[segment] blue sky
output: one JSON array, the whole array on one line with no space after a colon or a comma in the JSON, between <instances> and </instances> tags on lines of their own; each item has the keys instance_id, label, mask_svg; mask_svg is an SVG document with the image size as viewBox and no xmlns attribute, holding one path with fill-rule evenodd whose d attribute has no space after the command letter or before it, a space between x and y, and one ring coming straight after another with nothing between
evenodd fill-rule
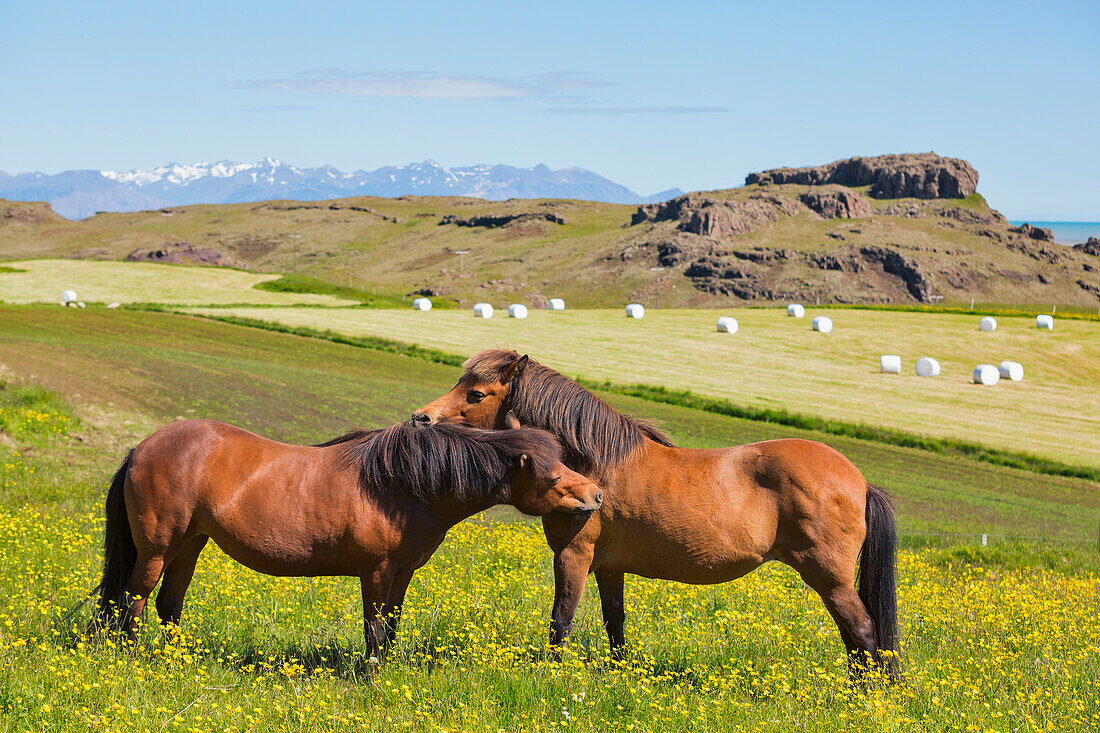
<instances>
[{"instance_id":1,"label":"blue sky","mask_svg":"<svg viewBox=\"0 0 1100 733\"><path fill-rule=\"evenodd\" d=\"M972 161L982 175L978 190L1010 218L1100 220L1100 2L742 3L473 3L268 2L0 3L0 170L120 169L223 159L250 161L271 155L300 166L329 164L348 170L431 159L450 165L493 163L586 167L644 194L676 186L689 190L739 186L748 172L776 166L822 163L852 155L931 150Z\"/></svg>"}]
</instances>

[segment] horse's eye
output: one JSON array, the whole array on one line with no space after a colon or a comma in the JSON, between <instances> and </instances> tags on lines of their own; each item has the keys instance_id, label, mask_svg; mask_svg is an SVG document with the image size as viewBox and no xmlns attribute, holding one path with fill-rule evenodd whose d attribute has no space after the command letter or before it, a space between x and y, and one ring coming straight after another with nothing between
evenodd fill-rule
<instances>
[{"instance_id":1,"label":"horse's eye","mask_svg":"<svg viewBox=\"0 0 1100 733\"><path fill-rule=\"evenodd\" d=\"M474 390L467 393L467 402L474 404L481 402L486 396L485 394L479 391Z\"/></svg>"}]
</instances>

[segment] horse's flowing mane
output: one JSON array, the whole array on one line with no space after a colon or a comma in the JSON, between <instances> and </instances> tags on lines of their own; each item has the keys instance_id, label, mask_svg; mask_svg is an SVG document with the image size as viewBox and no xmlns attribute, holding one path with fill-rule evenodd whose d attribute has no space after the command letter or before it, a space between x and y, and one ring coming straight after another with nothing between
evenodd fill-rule
<instances>
[{"instance_id":1,"label":"horse's flowing mane","mask_svg":"<svg viewBox=\"0 0 1100 733\"><path fill-rule=\"evenodd\" d=\"M427 427L418 427L408 423L401 423L384 429L352 431L315 447L343 446L346 465L358 467L360 488L366 493L409 494L427 502L450 498L464 502L503 497L507 491L510 472L521 454L527 454L535 477L549 480L560 461L560 445L550 433L531 427L508 430L485 430L462 425L445 423Z\"/></svg>"},{"instance_id":2,"label":"horse's flowing mane","mask_svg":"<svg viewBox=\"0 0 1100 733\"><path fill-rule=\"evenodd\" d=\"M665 446L673 445L671 440L658 428L646 421L623 415L569 378L550 368L531 360L519 375L513 380L510 392L511 408L521 423L549 430L559 439L566 456L565 464L582 472L616 465L628 459L641 445L645 437ZM464 362L465 376L485 382L499 381L503 370L521 356L517 352L509 350L483 350Z\"/></svg>"}]
</instances>

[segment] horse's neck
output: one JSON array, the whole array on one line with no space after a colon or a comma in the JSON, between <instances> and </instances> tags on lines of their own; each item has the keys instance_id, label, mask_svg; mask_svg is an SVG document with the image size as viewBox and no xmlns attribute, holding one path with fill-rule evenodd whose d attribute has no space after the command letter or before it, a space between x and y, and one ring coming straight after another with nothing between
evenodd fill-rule
<instances>
[{"instance_id":1,"label":"horse's neck","mask_svg":"<svg viewBox=\"0 0 1100 733\"><path fill-rule=\"evenodd\" d=\"M461 501L453 498L439 499L426 506L445 530L449 529L464 520L501 502L491 498L483 497L476 500L469 500Z\"/></svg>"}]
</instances>

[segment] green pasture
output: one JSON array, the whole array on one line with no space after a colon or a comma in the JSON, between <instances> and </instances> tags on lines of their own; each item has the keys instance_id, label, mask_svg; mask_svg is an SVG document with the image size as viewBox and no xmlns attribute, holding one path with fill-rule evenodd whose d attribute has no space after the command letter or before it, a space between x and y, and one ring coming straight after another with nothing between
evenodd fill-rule
<instances>
[{"instance_id":1,"label":"green pasture","mask_svg":"<svg viewBox=\"0 0 1100 733\"><path fill-rule=\"evenodd\" d=\"M997 331L979 332L977 316L850 309L822 311L835 323L831 334L811 331L812 307L803 319L788 318L782 308L711 310L648 310L643 320L627 319L621 310L532 311L526 320L510 319L501 307L490 320L475 319L469 311L270 308L193 309L197 313L238 316L353 335L377 336L467 355L485 347L511 347L570 375L624 384L639 383L686 390L760 408L778 408L940 438L950 438L1087 466L1100 466L1100 322L1056 319L1054 331L1036 330L1033 318L1000 317ZM971 373L976 363L997 363L1006 359L1022 363L1026 374L1021 383L1004 380L991 388L972 384ZM914 366L920 356L933 356L941 363L942 375L928 379L915 377ZM902 356L902 375L879 374L878 359L883 353ZM715 331L717 316L733 315L741 327L735 336Z\"/></svg>"},{"instance_id":2,"label":"green pasture","mask_svg":"<svg viewBox=\"0 0 1100 733\"><path fill-rule=\"evenodd\" d=\"M223 419L279 439L312 443L356 425L385 426L448 388L460 372L456 367L384 352L173 314L32 306L0 307L0 731L338 731L351 730L668 731L807 730L944 731L1088 730L1100 725L1095 679L1100 673L1100 581L1095 532L1100 515L1100 485L949 456L726 417L609 394L601 395L626 412L657 419L682 446L709 447L789 435L826 440L896 496L903 549L898 563L905 680L892 688L848 686L840 639L820 602L786 566L771 564L732 584L692 586L628 577L626 591L629 651L624 665L609 661L594 588L588 587L569 646L559 661L547 654L546 625L552 594L550 556L536 523L501 508L458 526L412 584L396 648L380 667L363 655L358 587L352 579L275 579L243 569L210 545L200 561L178 631L160 631L151 615L136 650L82 634L88 608L67 615L98 578L105 485L127 449L158 426L181 416Z\"/></svg>"},{"instance_id":3,"label":"green pasture","mask_svg":"<svg viewBox=\"0 0 1100 733\"><path fill-rule=\"evenodd\" d=\"M282 440L312 443L356 425L390 424L449 387L460 371L455 367L383 352L166 313L3 305L0 309L0 718L0 731L85 730L119 731L416 730L883 730L887 731L1088 729L1100 723L1094 680L1100 672L1096 527L1100 514L1100 488L1095 483L995 466L958 457L746 421L614 395L602 395L624 411L656 419L684 446L709 447L789 435L827 440L896 496L902 540L899 577L906 680L895 688L861 691L847 685L841 645L822 605L786 566L768 566L739 581L717 586L688 586L629 577L627 632L633 645L623 666L609 661L593 587L587 590L570 645L560 661L546 654L546 620L552 594L549 552L535 523L502 508L459 526L412 583L396 648L380 668L362 654L359 590L351 579L278 579L247 571L210 546L200 561L179 632L162 632L151 619L134 651L81 633L88 609L67 615L98 578L105 484L128 448L158 426L181 416L223 419Z\"/></svg>"},{"instance_id":4,"label":"green pasture","mask_svg":"<svg viewBox=\"0 0 1100 733\"><path fill-rule=\"evenodd\" d=\"M40 259L9 263L10 270L0 272L0 302L19 303L59 303L63 290L74 290L82 301L89 303L118 303L152 302L176 305L205 304L295 305L348 305L356 302L325 294L271 291L255 287L260 284L278 280L280 275L259 274L225 268L65 259Z\"/></svg>"}]
</instances>

